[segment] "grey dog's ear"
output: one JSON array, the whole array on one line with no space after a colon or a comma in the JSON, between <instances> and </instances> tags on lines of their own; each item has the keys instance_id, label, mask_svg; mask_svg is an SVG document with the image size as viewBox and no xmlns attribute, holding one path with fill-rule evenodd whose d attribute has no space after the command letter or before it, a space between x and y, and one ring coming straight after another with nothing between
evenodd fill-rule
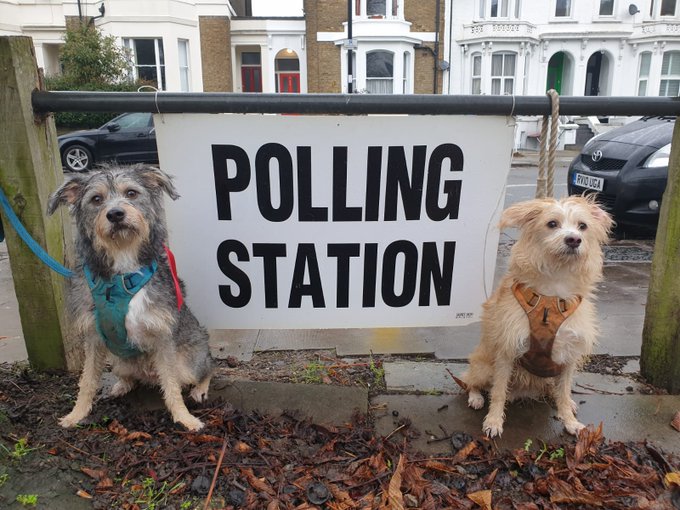
<instances>
[{"instance_id":1,"label":"grey dog's ear","mask_svg":"<svg viewBox=\"0 0 680 510\"><path fill-rule=\"evenodd\" d=\"M166 192L170 198L174 200L178 199L180 196L173 184L171 176L159 168L151 166L145 166L140 169L140 175L147 185L147 186L154 187Z\"/></svg>"},{"instance_id":2,"label":"grey dog's ear","mask_svg":"<svg viewBox=\"0 0 680 510\"><path fill-rule=\"evenodd\" d=\"M71 205L76 201L81 191L86 180L86 177L77 174L68 178L55 192L51 194L48 200L47 214L52 215L60 205L70 204Z\"/></svg>"}]
</instances>

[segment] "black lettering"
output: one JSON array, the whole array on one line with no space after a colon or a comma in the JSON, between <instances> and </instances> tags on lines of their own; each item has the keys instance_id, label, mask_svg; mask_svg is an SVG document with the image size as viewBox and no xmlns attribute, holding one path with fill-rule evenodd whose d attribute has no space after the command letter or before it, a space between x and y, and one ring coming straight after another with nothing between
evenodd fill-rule
<instances>
[{"instance_id":1,"label":"black lettering","mask_svg":"<svg viewBox=\"0 0 680 510\"><path fill-rule=\"evenodd\" d=\"M444 245L443 259L440 266L437 245L435 242L427 242L423 243L421 270L420 279L419 306L429 306L430 302L430 283L433 283L438 306L446 306L450 305L456 242L450 241L446 241Z\"/></svg>"},{"instance_id":2,"label":"black lettering","mask_svg":"<svg viewBox=\"0 0 680 510\"><path fill-rule=\"evenodd\" d=\"M298 215L299 221L328 221L328 209L325 207L316 207L312 206L312 192L311 151L311 147L306 146L297 148L297 160L298 166L297 170L298 182Z\"/></svg>"},{"instance_id":3,"label":"black lettering","mask_svg":"<svg viewBox=\"0 0 680 510\"><path fill-rule=\"evenodd\" d=\"M378 221L379 217L380 195L380 188L382 165L382 147L378 146L368 147L367 160L366 198L365 201L365 221Z\"/></svg>"},{"instance_id":4,"label":"black lettering","mask_svg":"<svg viewBox=\"0 0 680 510\"><path fill-rule=\"evenodd\" d=\"M365 245L364 260L363 289L362 308L370 308L375 307L376 295L377 252L378 245L374 243L369 243Z\"/></svg>"},{"instance_id":5,"label":"black lettering","mask_svg":"<svg viewBox=\"0 0 680 510\"><path fill-rule=\"evenodd\" d=\"M217 206L218 220L232 220L230 197L230 193L242 191L246 189L250 181L251 174L249 158L244 150L240 147L233 145L212 145L213 168ZM236 174L230 179L228 175L228 171L227 160L233 160L236 165Z\"/></svg>"},{"instance_id":6,"label":"black lettering","mask_svg":"<svg viewBox=\"0 0 680 510\"><path fill-rule=\"evenodd\" d=\"M413 146L411 178L409 174L404 148L399 146L389 147L387 167L385 205L385 221L396 221L397 217L398 192L401 196L406 220L416 220L420 219L422 200L424 175L426 155L426 146Z\"/></svg>"},{"instance_id":7,"label":"black lettering","mask_svg":"<svg viewBox=\"0 0 680 510\"><path fill-rule=\"evenodd\" d=\"M298 247L291 287L289 302L288 308L300 308L303 295L311 296L314 308L324 308L325 304L319 268L314 244L310 243L300 243ZM306 285L304 282L306 271L308 267L310 283Z\"/></svg>"},{"instance_id":8,"label":"black lettering","mask_svg":"<svg viewBox=\"0 0 680 510\"><path fill-rule=\"evenodd\" d=\"M265 308L278 308L277 265L277 258L286 256L286 244L262 243L253 243L253 257L263 257L264 291L265 289Z\"/></svg>"},{"instance_id":9,"label":"black lettering","mask_svg":"<svg viewBox=\"0 0 680 510\"><path fill-rule=\"evenodd\" d=\"M239 294L233 294L231 285L218 285L220 298L224 304L232 308L242 308L248 304L252 295L252 289L251 284L246 273L231 262L230 255L235 254L238 261L249 261L249 256L246 246L235 240L225 240L219 246L217 252L217 260L218 266L224 275L231 279L239 288Z\"/></svg>"},{"instance_id":10,"label":"black lettering","mask_svg":"<svg viewBox=\"0 0 680 510\"><path fill-rule=\"evenodd\" d=\"M329 244L327 253L329 257L337 257L337 291L336 304L337 308L349 308L349 302L350 257L359 257L360 253L360 244Z\"/></svg>"},{"instance_id":11,"label":"black lettering","mask_svg":"<svg viewBox=\"0 0 680 510\"><path fill-rule=\"evenodd\" d=\"M444 160L448 159L450 162L450 171L462 171L463 167L463 154L461 150L457 145L451 144L442 144L434 149L430 158L428 169L428 177L426 195L426 211L429 218L434 221L441 221L445 219L457 219L459 210L462 180L445 180L443 188L443 192L446 197L446 204L442 207L439 206L439 192L442 175L442 168Z\"/></svg>"},{"instance_id":12,"label":"black lettering","mask_svg":"<svg viewBox=\"0 0 680 510\"><path fill-rule=\"evenodd\" d=\"M260 212L265 219L274 222L281 222L287 220L292 214L294 203L293 180L293 165L291 155L283 145L275 143L269 143L262 146L256 154L255 166L257 189L257 201ZM280 204L278 208L274 207L272 200L271 177L271 159L276 159L278 163Z\"/></svg>"},{"instance_id":13,"label":"black lettering","mask_svg":"<svg viewBox=\"0 0 680 510\"><path fill-rule=\"evenodd\" d=\"M361 207L347 207L347 201L348 159L348 147L333 147L333 221L362 221L362 215Z\"/></svg>"},{"instance_id":14,"label":"black lettering","mask_svg":"<svg viewBox=\"0 0 680 510\"><path fill-rule=\"evenodd\" d=\"M387 247L383 256L382 282L381 283L383 301L390 307L402 307L408 305L412 300L415 294L417 273L418 255L417 247L411 242L405 240L401 240L390 243ZM404 256L404 261L403 284L401 294L397 295L395 290L396 278L396 264L397 256L401 254Z\"/></svg>"}]
</instances>

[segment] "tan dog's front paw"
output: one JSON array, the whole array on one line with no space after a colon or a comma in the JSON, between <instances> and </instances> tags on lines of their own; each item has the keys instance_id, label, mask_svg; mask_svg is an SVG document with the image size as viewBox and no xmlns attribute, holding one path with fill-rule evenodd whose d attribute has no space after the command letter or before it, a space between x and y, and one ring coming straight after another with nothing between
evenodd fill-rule
<instances>
[{"instance_id":1,"label":"tan dog's front paw","mask_svg":"<svg viewBox=\"0 0 680 510\"><path fill-rule=\"evenodd\" d=\"M196 431L201 430L204 426L203 422L197 418L190 414L187 415L180 418L176 418L174 421L184 426L187 430L192 431Z\"/></svg>"},{"instance_id":2,"label":"tan dog's front paw","mask_svg":"<svg viewBox=\"0 0 680 510\"><path fill-rule=\"evenodd\" d=\"M487 415L483 423L483 431L489 438L500 437L503 432L503 420L494 418Z\"/></svg>"},{"instance_id":3,"label":"tan dog's front paw","mask_svg":"<svg viewBox=\"0 0 680 510\"><path fill-rule=\"evenodd\" d=\"M578 434L581 430L585 428L585 425L575 420L573 421L565 422L564 425L567 432L572 435L578 435Z\"/></svg>"},{"instance_id":4,"label":"tan dog's front paw","mask_svg":"<svg viewBox=\"0 0 680 510\"><path fill-rule=\"evenodd\" d=\"M476 391L470 391L468 398L468 406L472 408L477 410L481 409L484 405L484 398L480 392Z\"/></svg>"},{"instance_id":5,"label":"tan dog's front paw","mask_svg":"<svg viewBox=\"0 0 680 510\"><path fill-rule=\"evenodd\" d=\"M195 402L200 403L206 402L208 398L208 393L207 388L202 387L198 386L191 389L190 396Z\"/></svg>"}]
</instances>

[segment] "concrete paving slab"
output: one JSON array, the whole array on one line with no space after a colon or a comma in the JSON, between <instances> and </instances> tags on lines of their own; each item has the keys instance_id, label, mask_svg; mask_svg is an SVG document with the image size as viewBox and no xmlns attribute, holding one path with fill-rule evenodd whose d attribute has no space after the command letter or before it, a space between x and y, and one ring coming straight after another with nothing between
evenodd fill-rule
<instances>
[{"instance_id":1,"label":"concrete paving slab","mask_svg":"<svg viewBox=\"0 0 680 510\"><path fill-rule=\"evenodd\" d=\"M225 359L231 355L241 361L248 361L252 359L259 332L259 330L247 330L236 329L232 330L209 330L210 349L213 356L218 359Z\"/></svg>"},{"instance_id":2,"label":"concrete paving slab","mask_svg":"<svg viewBox=\"0 0 680 510\"><path fill-rule=\"evenodd\" d=\"M401 361L397 362L387 362L383 363L387 391L420 391L427 392L434 391L457 392L459 387L448 373L447 369L457 377L468 367L467 363L441 363L426 361Z\"/></svg>"},{"instance_id":3,"label":"concrete paving slab","mask_svg":"<svg viewBox=\"0 0 680 510\"><path fill-rule=\"evenodd\" d=\"M375 422L376 433L385 436L393 433L394 440L400 440L400 434L394 432L407 418L421 435L413 440L413 448L431 454L451 453L452 447L448 441L427 442L436 436L442 437L441 425L448 433L464 432L476 437L481 436L482 423L488 408L476 411L468 407L465 394L449 395L378 395L371 400L371 409L379 409ZM583 423L597 425L602 422L605 437L610 440L625 441L636 441L647 440L669 452L680 453L680 434L669 426L673 414L680 408L680 396L658 396L636 395L629 396L585 395L577 399L580 405L579 418ZM523 447L527 438L532 438L535 445L539 439L555 445L570 439L563 429L562 423L555 417L555 411L548 404L535 401L522 401L508 405L507 414L503 436L497 442L499 447L513 449Z\"/></svg>"},{"instance_id":4,"label":"concrete paving slab","mask_svg":"<svg viewBox=\"0 0 680 510\"><path fill-rule=\"evenodd\" d=\"M368 410L368 392L365 388L324 385L313 385L254 381L223 378L215 378L211 383L209 395L210 402L220 398L230 403L237 409L246 412L257 411L277 417L285 411L299 411L303 417L310 417L315 423L324 424L340 425L350 422L355 411L366 414ZM131 405L143 410L156 410L165 408L159 389L139 386L124 397ZM115 376L107 373L102 384L103 395L108 395L111 386L115 380ZM195 411L199 417L201 411Z\"/></svg>"},{"instance_id":5,"label":"concrete paving slab","mask_svg":"<svg viewBox=\"0 0 680 510\"><path fill-rule=\"evenodd\" d=\"M444 363L432 361L398 361L382 363L385 373L386 388L390 391L414 391L459 393L460 388L451 377L447 369L458 378L467 367L468 363ZM630 377L584 372L577 372L572 391L576 394L575 399L582 395L604 394L615 395L628 395L641 392L645 387Z\"/></svg>"},{"instance_id":6,"label":"concrete paving slab","mask_svg":"<svg viewBox=\"0 0 680 510\"><path fill-rule=\"evenodd\" d=\"M338 356L351 356L377 354L431 354L435 351L428 339L427 330L437 328L381 328L365 329L349 328L347 329L296 330L261 330L256 345L256 351L279 350L336 349Z\"/></svg>"}]
</instances>

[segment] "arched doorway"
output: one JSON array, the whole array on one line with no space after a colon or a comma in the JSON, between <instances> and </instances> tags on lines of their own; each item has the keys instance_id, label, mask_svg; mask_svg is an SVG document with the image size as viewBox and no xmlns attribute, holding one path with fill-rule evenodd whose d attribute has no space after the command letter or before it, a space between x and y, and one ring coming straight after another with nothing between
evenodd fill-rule
<instances>
[{"instance_id":1,"label":"arched doorway","mask_svg":"<svg viewBox=\"0 0 680 510\"><path fill-rule=\"evenodd\" d=\"M298 57L294 50L290 49L285 49L278 52L275 59L276 92L283 93L300 93L300 66Z\"/></svg>"},{"instance_id":2,"label":"arched doorway","mask_svg":"<svg viewBox=\"0 0 680 510\"><path fill-rule=\"evenodd\" d=\"M561 95L572 95L573 69L573 64L571 56L565 52L557 52L550 58L548 65L546 83L546 90L555 89Z\"/></svg>"},{"instance_id":3,"label":"arched doorway","mask_svg":"<svg viewBox=\"0 0 680 510\"><path fill-rule=\"evenodd\" d=\"M609 85L610 59L606 52L602 51L597 51L591 55L588 61L586 69L586 77L584 95L589 96L604 96L609 94Z\"/></svg>"}]
</instances>

